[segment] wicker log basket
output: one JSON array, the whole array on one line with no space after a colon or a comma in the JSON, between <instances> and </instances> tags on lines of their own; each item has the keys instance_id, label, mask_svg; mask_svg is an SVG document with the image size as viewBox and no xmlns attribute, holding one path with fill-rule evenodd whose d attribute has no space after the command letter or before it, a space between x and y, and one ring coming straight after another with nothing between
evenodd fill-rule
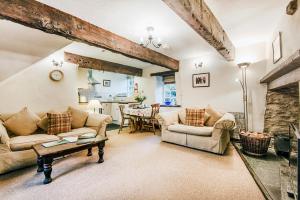
<instances>
[{"instance_id":1,"label":"wicker log basket","mask_svg":"<svg viewBox=\"0 0 300 200\"><path fill-rule=\"evenodd\" d=\"M261 156L266 155L270 143L271 137L270 135L266 133L250 132L240 132L240 136L242 148L245 153L256 156Z\"/></svg>"}]
</instances>

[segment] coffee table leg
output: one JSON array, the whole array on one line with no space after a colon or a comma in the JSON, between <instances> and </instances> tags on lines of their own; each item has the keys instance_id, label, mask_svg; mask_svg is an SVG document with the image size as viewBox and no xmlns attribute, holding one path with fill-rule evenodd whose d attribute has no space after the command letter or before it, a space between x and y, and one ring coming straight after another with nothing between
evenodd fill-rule
<instances>
[{"instance_id":1,"label":"coffee table leg","mask_svg":"<svg viewBox=\"0 0 300 200\"><path fill-rule=\"evenodd\" d=\"M92 148L90 148L89 147L87 156L92 156Z\"/></svg>"},{"instance_id":2,"label":"coffee table leg","mask_svg":"<svg viewBox=\"0 0 300 200\"><path fill-rule=\"evenodd\" d=\"M44 171L43 164L44 164L43 159L41 156L38 156L37 161L38 169L37 167L37 172L43 172Z\"/></svg>"},{"instance_id":3,"label":"coffee table leg","mask_svg":"<svg viewBox=\"0 0 300 200\"><path fill-rule=\"evenodd\" d=\"M44 172L45 178L43 182L44 184L48 184L48 183L52 182L51 174L52 170L52 166L53 158L44 158Z\"/></svg>"},{"instance_id":4,"label":"coffee table leg","mask_svg":"<svg viewBox=\"0 0 300 200\"><path fill-rule=\"evenodd\" d=\"M104 161L103 157L104 155L104 143L100 143L98 146L98 152L99 158L98 163L103 163Z\"/></svg>"}]
</instances>

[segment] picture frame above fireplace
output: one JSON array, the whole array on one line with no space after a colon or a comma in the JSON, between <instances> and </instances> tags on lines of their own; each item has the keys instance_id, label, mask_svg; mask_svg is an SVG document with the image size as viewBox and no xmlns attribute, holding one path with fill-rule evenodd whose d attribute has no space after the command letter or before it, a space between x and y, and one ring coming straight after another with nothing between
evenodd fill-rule
<instances>
[{"instance_id":1,"label":"picture frame above fireplace","mask_svg":"<svg viewBox=\"0 0 300 200\"><path fill-rule=\"evenodd\" d=\"M277 63L282 57L282 34L280 31L277 36L275 38L272 43L273 57L273 64Z\"/></svg>"}]
</instances>

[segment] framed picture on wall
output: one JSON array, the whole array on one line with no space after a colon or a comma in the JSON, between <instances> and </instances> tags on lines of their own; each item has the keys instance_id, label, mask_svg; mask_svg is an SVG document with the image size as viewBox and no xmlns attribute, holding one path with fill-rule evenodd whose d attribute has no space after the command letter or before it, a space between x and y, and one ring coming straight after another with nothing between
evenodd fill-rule
<instances>
[{"instance_id":1,"label":"framed picture on wall","mask_svg":"<svg viewBox=\"0 0 300 200\"><path fill-rule=\"evenodd\" d=\"M198 74L193 74L192 78L193 88L200 87L210 87L210 73L200 73Z\"/></svg>"},{"instance_id":2,"label":"framed picture on wall","mask_svg":"<svg viewBox=\"0 0 300 200\"><path fill-rule=\"evenodd\" d=\"M111 85L111 80L103 80L103 86L106 87L110 87Z\"/></svg>"},{"instance_id":3,"label":"framed picture on wall","mask_svg":"<svg viewBox=\"0 0 300 200\"><path fill-rule=\"evenodd\" d=\"M274 64L278 62L282 57L282 43L281 32L279 32L278 35L277 35L272 43L273 57L273 62Z\"/></svg>"}]
</instances>

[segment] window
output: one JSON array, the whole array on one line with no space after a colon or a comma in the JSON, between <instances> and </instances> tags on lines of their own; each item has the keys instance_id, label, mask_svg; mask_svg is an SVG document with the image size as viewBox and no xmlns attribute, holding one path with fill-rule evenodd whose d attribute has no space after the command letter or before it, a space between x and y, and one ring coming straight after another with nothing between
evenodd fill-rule
<instances>
[{"instance_id":1,"label":"window","mask_svg":"<svg viewBox=\"0 0 300 200\"><path fill-rule=\"evenodd\" d=\"M132 96L134 92L134 77L132 76L127 76L127 96Z\"/></svg>"},{"instance_id":2,"label":"window","mask_svg":"<svg viewBox=\"0 0 300 200\"><path fill-rule=\"evenodd\" d=\"M163 78L164 85L163 88L163 103L166 105L176 105L176 91L175 76L166 76L164 77Z\"/></svg>"}]
</instances>

